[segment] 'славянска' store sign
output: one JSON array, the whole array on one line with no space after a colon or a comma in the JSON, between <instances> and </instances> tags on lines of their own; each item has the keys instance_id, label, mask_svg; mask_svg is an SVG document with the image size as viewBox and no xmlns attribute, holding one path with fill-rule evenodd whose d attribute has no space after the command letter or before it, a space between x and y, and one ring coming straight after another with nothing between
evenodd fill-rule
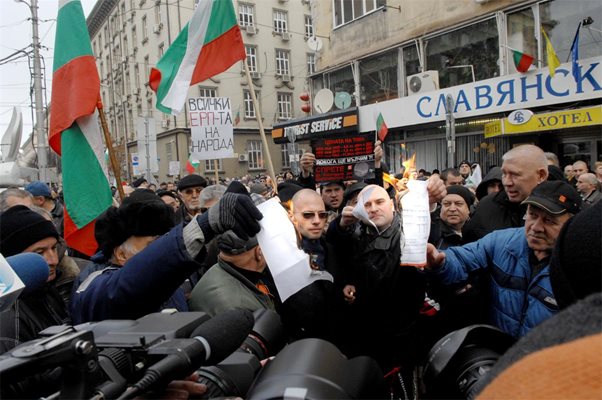
<instances>
[{"instance_id":1,"label":"'\u0441\u043b\u0430\u0432\u044f\u043d\u0441\u043a\u0430' store sign","mask_svg":"<svg viewBox=\"0 0 602 400\"><path fill-rule=\"evenodd\" d=\"M578 80L573 77L571 63L567 63L556 69L555 77L550 76L548 68L534 69L524 74L514 74L414 95L360 107L359 112L360 132L374 131L374 115L382 114L389 128L415 125L446 120L446 96L451 95L454 101L453 113L456 119L510 111L602 97L602 56L579 61L580 75Z\"/></svg>"}]
</instances>

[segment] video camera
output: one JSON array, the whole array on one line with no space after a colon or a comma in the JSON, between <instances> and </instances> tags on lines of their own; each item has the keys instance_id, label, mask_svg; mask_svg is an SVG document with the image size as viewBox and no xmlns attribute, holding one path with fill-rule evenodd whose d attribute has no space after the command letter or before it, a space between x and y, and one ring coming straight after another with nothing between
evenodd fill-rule
<instances>
[{"instance_id":1,"label":"video camera","mask_svg":"<svg viewBox=\"0 0 602 400\"><path fill-rule=\"evenodd\" d=\"M27 382L32 375L61 367L62 383L60 392L53 394L53 398L129 399L151 390L162 389L172 380L183 379L196 371L200 377L199 382L207 384L206 398L237 396L259 399L291 397L290 389L295 388L307 394L307 398L377 398L383 393L382 373L374 360L367 357L358 357L348 360L334 345L319 339L307 339L290 344L283 349L285 336L279 316L271 310L258 310L254 315L244 310L232 310L212 318L200 312L150 314L137 320L111 320L89 324L51 327L41 333L41 338L26 343L0 356L0 379L2 398L7 398L19 391L21 382ZM262 369L261 362L277 352L279 354Z\"/></svg>"}]
</instances>

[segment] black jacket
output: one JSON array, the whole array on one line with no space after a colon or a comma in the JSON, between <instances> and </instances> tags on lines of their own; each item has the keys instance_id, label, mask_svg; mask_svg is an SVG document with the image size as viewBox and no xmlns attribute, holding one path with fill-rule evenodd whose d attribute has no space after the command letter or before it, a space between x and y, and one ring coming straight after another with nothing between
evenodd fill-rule
<instances>
[{"instance_id":1,"label":"black jacket","mask_svg":"<svg viewBox=\"0 0 602 400\"><path fill-rule=\"evenodd\" d=\"M481 200L472 217L463 227L463 237L465 243L473 242L496 230L515 227L519 227L524 225L523 217L527 207L509 201L506 192L503 190L497 193L488 195Z\"/></svg>"}]
</instances>

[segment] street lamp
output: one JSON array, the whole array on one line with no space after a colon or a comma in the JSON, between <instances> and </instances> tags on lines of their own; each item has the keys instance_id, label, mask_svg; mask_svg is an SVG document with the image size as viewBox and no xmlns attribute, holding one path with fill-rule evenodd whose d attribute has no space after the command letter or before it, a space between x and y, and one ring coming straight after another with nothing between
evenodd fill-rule
<instances>
[{"instance_id":1,"label":"street lamp","mask_svg":"<svg viewBox=\"0 0 602 400\"><path fill-rule=\"evenodd\" d=\"M34 98L36 114L36 120L34 125L34 129L36 133L37 141L37 154L39 174L39 179L43 182L49 182L48 171L48 138L45 129L45 119L43 103L42 86L42 78L40 54L39 50L40 48L38 28L38 9L37 0L31 0L31 4L23 0L15 0L15 2L27 5L30 10L32 18L32 29L33 61L34 71L33 75L34 87Z\"/></svg>"}]
</instances>

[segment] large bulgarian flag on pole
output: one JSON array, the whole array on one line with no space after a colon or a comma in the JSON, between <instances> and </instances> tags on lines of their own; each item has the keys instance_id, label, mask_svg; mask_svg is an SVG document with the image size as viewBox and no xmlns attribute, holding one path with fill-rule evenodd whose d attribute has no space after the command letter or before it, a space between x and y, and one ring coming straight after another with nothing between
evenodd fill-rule
<instances>
[{"instance_id":1,"label":"large bulgarian flag on pole","mask_svg":"<svg viewBox=\"0 0 602 400\"><path fill-rule=\"evenodd\" d=\"M236 62L246 58L246 52L234 10L232 0L200 0L191 20L184 28L156 65L151 71L149 79L150 86L157 94L157 109L168 114L178 114L183 108L187 95L189 86L203 81L226 70Z\"/></svg>"},{"instance_id":2,"label":"large bulgarian flag on pole","mask_svg":"<svg viewBox=\"0 0 602 400\"><path fill-rule=\"evenodd\" d=\"M96 108L100 98L100 81L80 0L59 0L54 56L52 93L51 102L49 144L54 151L61 156L65 206L64 235L69 246L87 255L93 255L97 248L97 244L94 237L94 220L113 203L107 176L103 145Z\"/></svg>"}]
</instances>

